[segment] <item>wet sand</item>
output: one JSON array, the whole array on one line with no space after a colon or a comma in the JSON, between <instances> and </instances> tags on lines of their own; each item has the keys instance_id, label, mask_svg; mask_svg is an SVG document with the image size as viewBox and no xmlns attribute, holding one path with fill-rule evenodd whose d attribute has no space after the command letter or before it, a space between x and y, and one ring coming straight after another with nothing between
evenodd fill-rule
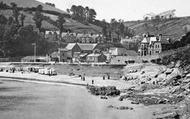
<instances>
[{"instance_id":1,"label":"wet sand","mask_svg":"<svg viewBox=\"0 0 190 119\"><path fill-rule=\"evenodd\" d=\"M9 81L0 79L1 82L0 87L0 118L5 119L152 119L152 112L163 106L162 105L156 106L150 106L146 107L142 105L134 105L130 104L130 102L126 100L122 102L118 101L118 97L114 98L110 98L107 100L103 100L99 98L101 97L91 95L86 89L85 87L65 85L57 85L30 83L25 82ZM108 108L109 105L118 106L126 106L133 107L135 110L117 110Z\"/></svg>"}]
</instances>

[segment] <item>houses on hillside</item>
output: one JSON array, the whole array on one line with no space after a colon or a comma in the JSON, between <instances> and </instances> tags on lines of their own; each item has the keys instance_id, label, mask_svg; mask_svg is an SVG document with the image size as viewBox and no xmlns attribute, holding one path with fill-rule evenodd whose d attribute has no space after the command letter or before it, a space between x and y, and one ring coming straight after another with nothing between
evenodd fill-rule
<instances>
[{"instance_id":1,"label":"houses on hillside","mask_svg":"<svg viewBox=\"0 0 190 119\"><path fill-rule=\"evenodd\" d=\"M138 44L139 44L141 40L140 36L134 36L136 37L128 38L130 37L122 38L120 42L122 45L124 47L128 50L133 50L137 52L138 50Z\"/></svg>"},{"instance_id":2,"label":"houses on hillside","mask_svg":"<svg viewBox=\"0 0 190 119\"><path fill-rule=\"evenodd\" d=\"M162 19L168 19L176 17L175 16L175 11L176 11L174 8L173 10L169 10L158 14L151 13L144 15L143 19L144 18L146 20L151 20L159 18Z\"/></svg>"},{"instance_id":3,"label":"houses on hillside","mask_svg":"<svg viewBox=\"0 0 190 119\"><path fill-rule=\"evenodd\" d=\"M102 35L103 34L88 34L76 33L64 32L61 34L61 38L58 37L60 37L59 32L60 31L56 31L52 30L53 31L46 31L45 33L45 37L46 39L54 41L55 40L61 39L63 42L68 43L77 43L75 42L82 43L104 43L105 39Z\"/></svg>"},{"instance_id":4,"label":"houses on hillside","mask_svg":"<svg viewBox=\"0 0 190 119\"><path fill-rule=\"evenodd\" d=\"M109 62L114 60L114 62L119 62L122 60L123 62L124 58L127 63L129 61L125 59L133 60L138 57L151 56L159 55L162 51L164 46L163 43L162 35L159 35L157 38L156 36L144 35L143 40L137 39L134 41L133 40L134 38L123 39L120 44L107 44L106 48L102 49L102 44L98 43L68 43L66 47L62 48L60 48L58 53L57 54L59 54L59 61L64 62ZM130 47L130 45L135 45L137 48L137 50L135 50ZM126 48L126 43L129 46L127 47ZM53 53L56 54L55 52Z\"/></svg>"},{"instance_id":5,"label":"houses on hillside","mask_svg":"<svg viewBox=\"0 0 190 119\"><path fill-rule=\"evenodd\" d=\"M120 43L94 43L94 41L89 39L85 39L84 41L80 42L76 40L70 43L64 44L67 46L61 46L57 51L52 53L50 56L51 60L54 61L77 63L82 63L80 62L89 63L95 62L96 63L100 62L113 63L113 64L136 62L138 59L138 63L140 61L141 57L145 57L144 58L148 57L157 56L167 47L168 41L163 39L162 35L156 36L144 34L143 37L136 37L138 36L131 38L122 38ZM79 34L80 38L81 37L83 35ZM76 34L72 35L76 37ZM64 34L66 35L64 36L68 35L70 34ZM77 41L76 43L74 42Z\"/></svg>"}]
</instances>

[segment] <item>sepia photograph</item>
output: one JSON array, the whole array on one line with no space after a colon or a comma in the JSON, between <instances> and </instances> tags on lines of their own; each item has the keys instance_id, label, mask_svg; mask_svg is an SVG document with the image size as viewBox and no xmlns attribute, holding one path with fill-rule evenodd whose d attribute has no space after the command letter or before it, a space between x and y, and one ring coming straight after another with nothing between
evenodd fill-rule
<instances>
[{"instance_id":1,"label":"sepia photograph","mask_svg":"<svg viewBox=\"0 0 190 119\"><path fill-rule=\"evenodd\" d=\"M190 0L0 0L0 119L190 119Z\"/></svg>"}]
</instances>

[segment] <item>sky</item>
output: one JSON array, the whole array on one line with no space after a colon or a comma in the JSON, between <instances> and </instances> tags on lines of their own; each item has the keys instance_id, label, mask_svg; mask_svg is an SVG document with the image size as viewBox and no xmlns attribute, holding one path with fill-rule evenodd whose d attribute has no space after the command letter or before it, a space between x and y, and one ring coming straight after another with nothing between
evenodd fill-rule
<instances>
[{"instance_id":1,"label":"sky","mask_svg":"<svg viewBox=\"0 0 190 119\"><path fill-rule=\"evenodd\" d=\"M95 9L96 13L97 11L97 16L96 18L100 20L104 19L109 22L112 19L110 18L114 18L118 20L121 19L126 21L137 20L142 20L144 15L148 13L153 13L157 14L165 11L175 9L176 11L176 16L180 17L183 16L190 16L190 0L37 0L44 3L47 2L54 3L56 6L58 8L66 11L67 8L71 8L72 5L77 5L88 6L91 8Z\"/></svg>"}]
</instances>

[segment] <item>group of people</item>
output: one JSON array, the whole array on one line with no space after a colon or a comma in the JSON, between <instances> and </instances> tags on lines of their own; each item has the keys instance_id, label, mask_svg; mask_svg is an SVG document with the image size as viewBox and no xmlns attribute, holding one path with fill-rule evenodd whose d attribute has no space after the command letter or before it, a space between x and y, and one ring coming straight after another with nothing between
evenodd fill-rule
<instances>
[{"instance_id":1,"label":"group of people","mask_svg":"<svg viewBox=\"0 0 190 119\"><path fill-rule=\"evenodd\" d=\"M105 75L107 75L107 80L108 79L110 79L110 75L108 74ZM104 79L105 81L106 77L104 74L103 76L103 81Z\"/></svg>"},{"instance_id":2,"label":"group of people","mask_svg":"<svg viewBox=\"0 0 190 119\"><path fill-rule=\"evenodd\" d=\"M103 76L103 80L106 80L107 77L108 80L111 79L111 77L109 73L108 73L104 75ZM85 81L86 79L86 74L84 73L78 76L80 77L82 81ZM72 68L69 74L69 76L74 76L75 74ZM90 82L93 84L96 82L93 80Z\"/></svg>"}]
</instances>

